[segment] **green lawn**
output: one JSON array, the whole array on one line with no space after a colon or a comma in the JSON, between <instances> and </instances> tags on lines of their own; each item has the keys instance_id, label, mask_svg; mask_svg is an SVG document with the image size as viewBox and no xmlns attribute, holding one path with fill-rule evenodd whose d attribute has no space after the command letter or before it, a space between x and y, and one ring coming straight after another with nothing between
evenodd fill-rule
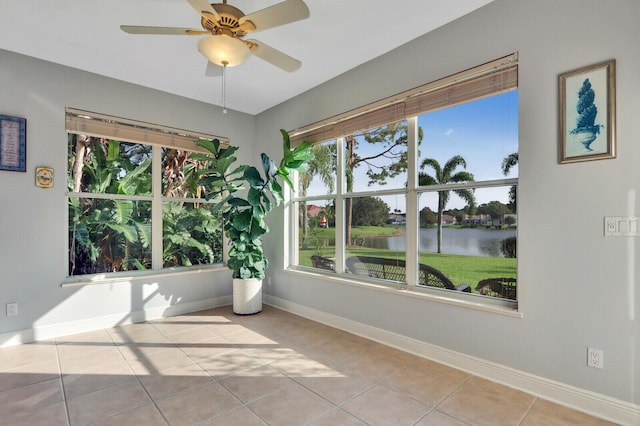
<instances>
[{"instance_id":1,"label":"green lawn","mask_svg":"<svg viewBox=\"0 0 640 426\"><path fill-rule=\"evenodd\" d=\"M474 292L478 281L486 278L499 277L509 277L516 278L517 259L511 258L504 258L458 255L430 253L422 253L420 257L420 262L433 267L443 272L456 284L464 283L469 284ZM402 259L406 256L404 251L395 251L355 247L348 247L348 256L357 255ZM316 249L300 250L300 265L312 266L310 256L318 253ZM330 257L335 257L334 247L320 247L319 254Z\"/></svg>"}]
</instances>

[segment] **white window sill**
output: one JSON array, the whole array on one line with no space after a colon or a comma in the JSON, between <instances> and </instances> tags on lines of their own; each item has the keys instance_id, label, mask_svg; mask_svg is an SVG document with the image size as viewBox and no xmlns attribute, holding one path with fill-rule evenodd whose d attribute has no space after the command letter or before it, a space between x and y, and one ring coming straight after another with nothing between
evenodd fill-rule
<instances>
[{"instance_id":1,"label":"white window sill","mask_svg":"<svg viewBox=\"0 0 640 426\"><path fill-rule=\"evenodd\" d=\"M288 268L286 272L323 279L328 281L337 282L345 284L393 294L416 298L429 301L447 304L464 308L499 314L517 318L522 318L523 314L505 303L514 304L511 302L505 302L500 299L493 300L485 297L466 294L458 294L445 290L414 288L409 288L405 286L395 286L391 284L375 282L379 280L368 280L364 277L352 276L344 274L322 273L313 271L310 269L300 269Z\"/></svg>"},{"instance_id":2,"label":"white window sill","mask_svg":"<svg viewBox=\"0 0 640 426\"><path fill-rule=\"evenodd\" d=\"M93 274L68 277L64 279L60 285L62 287L71 287L91 285L110 284L122 282L130 282L138 280L167 276L185 275L207 273L230 270L223 264L215 264L213 265L201 265L189 267L180 267L168 268L160 270L134 271L125 271L121 272Z\"/></svg>"}]
</instances>

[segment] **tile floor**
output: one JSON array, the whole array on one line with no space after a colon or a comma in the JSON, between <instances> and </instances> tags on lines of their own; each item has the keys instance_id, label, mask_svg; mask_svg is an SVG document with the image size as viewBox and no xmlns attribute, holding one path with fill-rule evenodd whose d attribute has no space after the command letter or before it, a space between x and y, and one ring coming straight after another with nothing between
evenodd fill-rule
<instances>
[{"instance_id":1,"label":"tile floor","mask_svg":"<svg viewBox=\"0 0 640 426\"><path fill-rule=\"evenodd\" d=\"M148 322L0 349L0 425L298 425L583 425L601 425L609 423L537 398L533 396L288 313L266 305L261 314L254 316L236 316L226 307Z\"/></svg>"}]
</instances>

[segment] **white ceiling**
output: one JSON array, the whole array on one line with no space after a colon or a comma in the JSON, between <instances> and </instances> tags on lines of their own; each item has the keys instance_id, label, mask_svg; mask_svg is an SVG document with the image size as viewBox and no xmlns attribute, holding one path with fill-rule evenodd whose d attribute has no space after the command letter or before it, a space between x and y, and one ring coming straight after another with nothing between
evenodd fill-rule
<instances>
[{"instance_id":1,"label":"white ceiling","mask_svg":"<svg viewBox=\"0 0 640 426\"><path fill-rule=\"evenodd\" d=\"M206 59L197 51L197 43L202 36L130 35L119 30L120 24L133 25L200 28L200 17L186 0L19 0L3 2L0 12L0 48L216 105L221 105L222 77L205 77ZM250 34L247 38L255 38L301 61L303 66L295 73L288 73L252 56L242 65L227 70L227 108L252 114L257 114L476 9L493 0L305 0L310 10L310 18L280 27ZM279 2L279 0L228 0L232 4L248 14Z\"/></svg>"}]
</instances>

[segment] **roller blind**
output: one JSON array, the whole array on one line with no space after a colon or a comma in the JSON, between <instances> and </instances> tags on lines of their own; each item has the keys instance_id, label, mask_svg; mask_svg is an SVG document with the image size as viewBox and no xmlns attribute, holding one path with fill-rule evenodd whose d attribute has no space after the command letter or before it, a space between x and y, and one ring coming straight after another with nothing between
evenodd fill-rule
<instances>
[{"instance_id":1,"label":"roller blind","mask_svg":"<svg viewBox=\"0 0 640 426\"><path fill-rule=\"evenodd\" d=\"M80 134L89 136L113 139L123 141L164 146L178 149L209 153L193 142L199 139L219 139L223 145L228 145L228 139L222 137L163 126L117 117L70 108L66 108L65 126L68 133Z\"/></svg>"},{"instance_id":2,"label":"roller blind","mask_svg":"<svg viewBox=\"0 0 640 426\"><path fill-rule=\"evenodd\" d=\"M290 132L293 145L303 141L320 142L360 132L423 114L427 112L510 91L518 88L518 75L517 52L507 56L421 86L339 115L321 121Z\"/></svg>"}]
</instances>

